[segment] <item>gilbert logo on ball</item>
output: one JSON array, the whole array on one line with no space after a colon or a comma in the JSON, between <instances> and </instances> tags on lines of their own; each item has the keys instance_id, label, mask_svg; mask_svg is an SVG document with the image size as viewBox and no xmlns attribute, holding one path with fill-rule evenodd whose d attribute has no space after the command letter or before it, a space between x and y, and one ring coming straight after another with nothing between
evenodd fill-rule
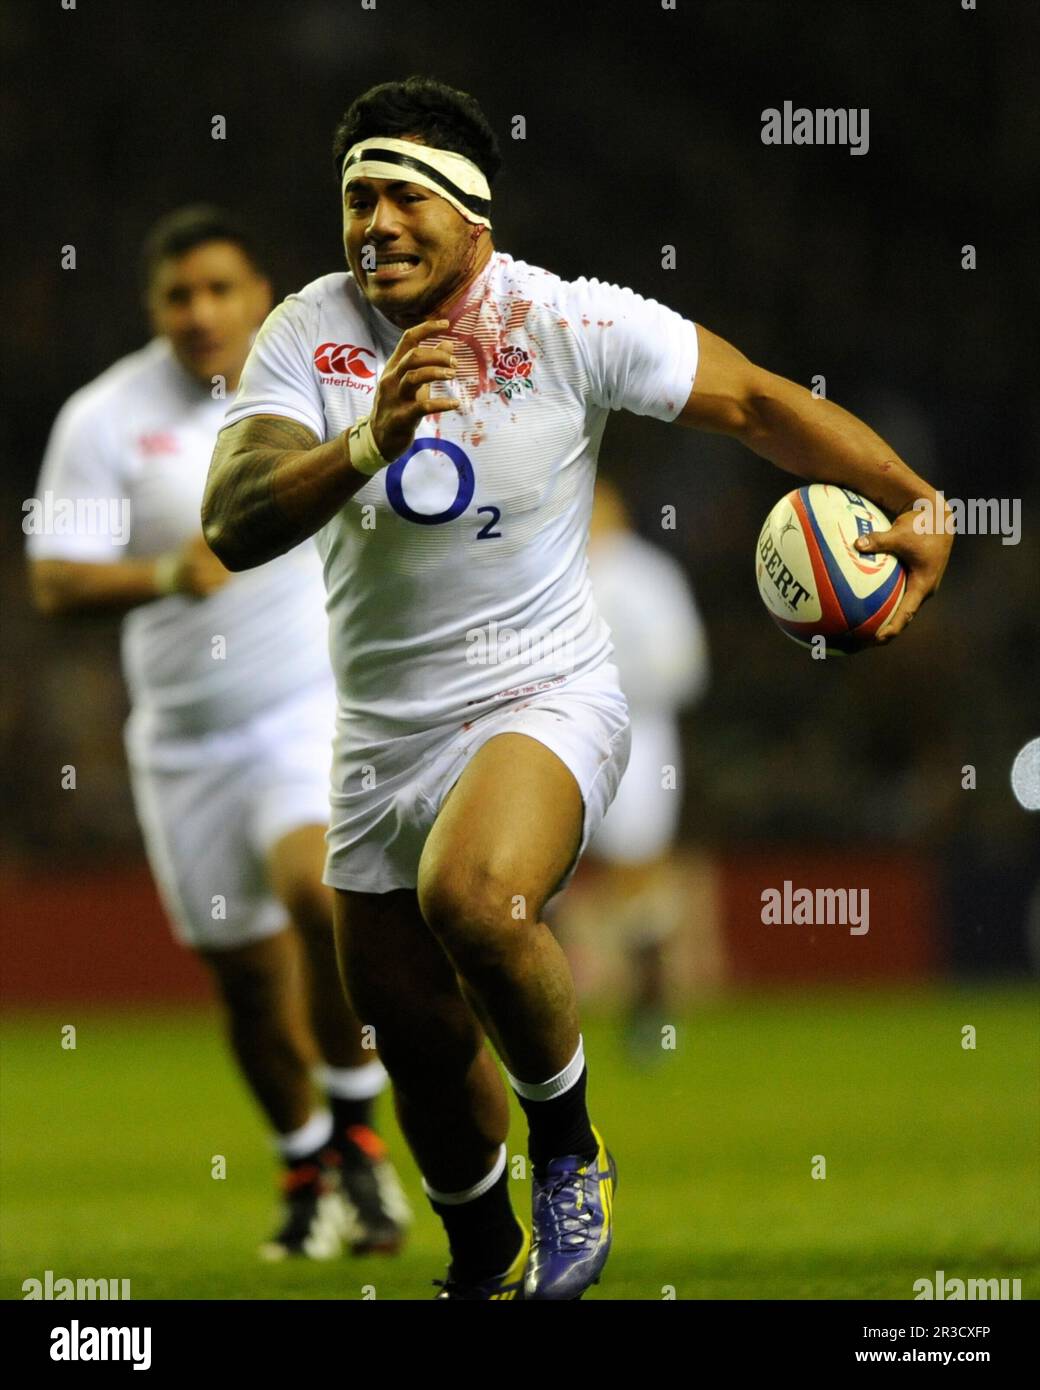
<instances>
[{"instance_id":1,"label":"gilbert logo on ball","mask_svg":"<svg viewBox=\"0 0 1040 1390\"><path fill-rule=\"evenodd\" d=\"M815 636L824 636L828 652L852 653L870 644L874 635L897 608L905 591L906 572L894 555L861 553L853 547L859 535L890 529L889 519L871 502L854 491L834 485L817 483L793 490L778 502L767 518L757 542L756 575L760 595L771 617L785 634L807 647Z\"/></svg>"}]
</instances>

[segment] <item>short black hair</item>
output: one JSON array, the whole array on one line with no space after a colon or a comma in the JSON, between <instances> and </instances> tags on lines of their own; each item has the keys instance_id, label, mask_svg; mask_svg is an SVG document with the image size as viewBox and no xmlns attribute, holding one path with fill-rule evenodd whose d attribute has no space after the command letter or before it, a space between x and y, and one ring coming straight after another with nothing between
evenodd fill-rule
<instances>
[{"instance_id":1,"label":"short black hair","mask_svg":"<svg viewBox=\"0 0 1040 1390\"><path fill-rule=\"evenodd\" d=\"M143 291L147 294L159 265L168 259L180 257L198 246L211 241L229 241L237 246L258 274L266 276L267 272L254 238L237 219L223 209L211 204L195 204L172 211L160 219L147 234L142 250L140 272Z\"/></svg>"},{"instance_id":2,"label":"short black hair","mask_svg":"<svg viewBox=\"0 0 1040 1390\"><path fill-rule=\"evenodd\" d=\"M470 95L433 78L414 75L402 81L386 82L370 88L355 100L346 111L335 132L332 150L338 179L342 177L343 158L348 150L359 141L380 136L399 137L409 135L421 136L428 144L460 154L469 159L481 169L490 185L501 167L501 157L495 135L477 101Z\"/></svg>"}]
</instances>

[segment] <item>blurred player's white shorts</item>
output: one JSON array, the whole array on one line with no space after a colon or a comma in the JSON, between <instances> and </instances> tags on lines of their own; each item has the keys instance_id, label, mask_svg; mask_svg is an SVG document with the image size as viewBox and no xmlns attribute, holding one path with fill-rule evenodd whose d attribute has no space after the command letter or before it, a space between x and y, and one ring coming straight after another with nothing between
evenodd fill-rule
<instances>
[{"instance_id":1,"label":"blurred player's white shorts","mask_svg":"<svg viewBox=\"0 0 1040 1390\"><path fill-rule=\"evenodd\" d=\"M619 686L616 667L607 661L592 671L545 692L517 697L474 719L466 727L454 724L358 746L339 738L334 771L325 883L336 888L375 893L416 887L418 867L424 844L444 799L478 749L492 737L505 733L525 734L544 744L567 765L579 785L584 806L584 826L578 858L597 831L621 780L630 754L628 706ZM556 890L567 885L578 859Z\"/></svg>"},{"instance_id":2,"label":"blurred player's white shorts","mask_svg":"<svg viewBox=\"0 0 1040 1390\"><path fill-rule=\"evenodd\" d=\"M267 853L285 834L304 825L327 825L329 776L336 705L335 688L331 680L310 689L239 726L197 738L156 741L146 747L128 734L127 745L133 792L149 861L176 938L184 945L204 950L237 948L275 934L287 925L287 912L270 891L265 866Z\"/></svg>"},{"instance_id":3,"label":"blurred player's white shorts","mask_svg":"<svg viewBox=\"0 0 1040 1390\"><path fill-rule=\"evenodd\" d=\"M636 712L632 715L631 754L625 776L596 836L590 845L590 853L611 862L630 864L651 861L667 854L675 838L681 806L681 746L677 722L672 715Z\"/></svg>"}]
</instances>

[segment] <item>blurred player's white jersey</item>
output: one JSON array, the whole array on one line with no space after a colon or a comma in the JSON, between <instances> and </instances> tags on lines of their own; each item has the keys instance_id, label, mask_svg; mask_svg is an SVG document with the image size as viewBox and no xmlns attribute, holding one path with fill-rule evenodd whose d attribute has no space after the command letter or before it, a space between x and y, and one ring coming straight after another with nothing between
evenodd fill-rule
<instances>
[{"instance_id":1,"label":"blurred player's white jersey","mask_svg":"<svg viewBox=\"0 0 1040 1390\"><path fill-rule=\"evenodd\" d=\"M591 847L593 853L618 862L644 862L666 854L674 838L682 795L682 757L677 712L702 694L708 679L708 651L703 625L684 572L669 555L632 532L617 530L597 537L589 550L590 577L598 606L611 631L621 687L628 701L631 719L631 754L626 774Z\"/></svg>"},{"instance_id":2,"label":"blurred player's white jersey","mask_svg":"<svg viewBox=\"0 0 1040 1390\"><path fill-rule=\"evenodd\" d=\"M407 452L364 486L317 535L325 566L333 664L339 687L340 727L355 742L470 721L521 695L549 690L596 669L609 657L610 641L592 595L584 563L597 453L610 408L672 421L689 396L697 364L697 329L678 314L629 290L584 279L570 282L496 252L462 301L447 313L459 373L451 386L464 408L426 418ZM319 278L276 308L256 339L226 423L259 413L288 417L307 425L321 441L332 439L371 410L376 383L402 332L369 304L351 275L342 272Z\"/></svg>"},{"instance_id":3,"label":"blurred player's white jersey","mask_svg":"<svg viewBox=\"0 0 1040 1390\"><path fill-rule=\"evenodd\" d=\"M159 748L240 726L285 700L331 680L320 559L309 542L274 562L236 576L204 600L175 594L138 606L125 615L122 632L123 663L133 708L129 729L132 755L147 762ZM88 503L108 499L129 499L130 538L88 532L33 534L27 543L31 558L103 563L155 555L178 547L201 531L200 507L213 447L228 404L194 381L178 362L167 340L159 338L119 361L69 399L54 423L39 482L39 495Z\"/></svg>"},{"instance_id":4,"label":"blurred player's white jersey","mask_svg":"<svg viewBox=\"0 0 1040 1390\"><path fill-rule=\"evenodd\" d=\"M619 530L598 537L589 548L589 573L599 609L611 630L615 659L632 716L665 714L674 716L679 708L696 700L703 692L708 676L708 652L703 624L684 571L670 555L633 532Z\"/></svg>"}]
</instances>

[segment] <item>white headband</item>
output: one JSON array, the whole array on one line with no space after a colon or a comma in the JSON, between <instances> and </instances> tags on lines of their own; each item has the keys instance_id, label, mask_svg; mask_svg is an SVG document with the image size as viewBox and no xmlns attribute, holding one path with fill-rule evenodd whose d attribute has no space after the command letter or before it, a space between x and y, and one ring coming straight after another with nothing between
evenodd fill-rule
<instances>
[{"instance_id":1,"label":"white headband","mask_svg":"<svg viewBox=\"0 0 1040 1390\"><path fill-rule=\"evenodd\" d=\"M343 160L342 187L345 196L348 183L355 178L402 179L426 187L451 203L467 221L490 228L490 189L485 175L472 161L455 152L388 137L374 137L359 142L348 150Z\"/></svg>"}]
</instances>

